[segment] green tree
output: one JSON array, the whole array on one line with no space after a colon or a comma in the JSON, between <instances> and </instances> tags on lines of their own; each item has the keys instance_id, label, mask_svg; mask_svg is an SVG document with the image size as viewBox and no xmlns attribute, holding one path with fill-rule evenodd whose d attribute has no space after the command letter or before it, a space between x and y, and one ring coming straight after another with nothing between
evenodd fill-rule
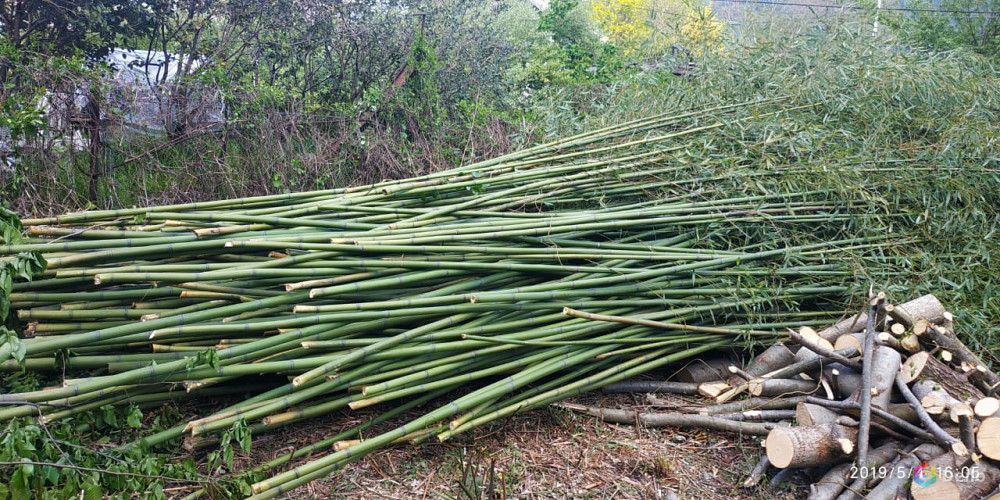
<instances>
[{"instance_id":1,"label":"green tree","mask_svg":"<svg viewBox=\"0 0 1000 500\"><path fill-rule=\"evenodd\" d=\"M883 12L879 13L880 20L909 43L919 47L940 50L950 50L964 47L990 58L1000 58L1000 15L995 14L1000 10L1000 0L943 0L936 2L929 0L915 0L906 2L905 7L915 9L926 9L926 11L915 11Z\"/></svg>"}]
</instances>

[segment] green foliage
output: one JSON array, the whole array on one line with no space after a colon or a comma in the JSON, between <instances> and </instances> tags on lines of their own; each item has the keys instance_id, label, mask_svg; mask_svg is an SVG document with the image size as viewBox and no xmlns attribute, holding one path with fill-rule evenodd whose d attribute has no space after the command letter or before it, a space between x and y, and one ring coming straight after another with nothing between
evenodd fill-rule
<instances>
[{"instance_id":1,"label":"green foliage","mask_svg":"<svg viewBox=\"0 0 1000 500\"><path fill-rule=\"evenodd\" d=\"M915 47L939 50L949 50L965 48L987 57L997 59L1000 55L1000 19L997 15L985 13L1000 11L1000 2L993 0L943 0L939 2L927 0L915 0L904 5L908 8L927 10L923 12L909 12L903 11L879 13L879 20ZM867 2L868 5L874 6L875 2ZM956 11L950 13L937 11Z\"/></svg>"},{"instance_id":2,"label":"green foliage","mask_svg":"<svg viewBox=\"0 0 1000 500\"><path fill-rule=\"evenodd\" d=\"M588 17L586 8L575 0L553 0L547 10L538 15L537 30L539 36L534 39L528 51L528 57L509 72L511 78L521 86L537 89L553 85L589 84L608 81L622 76L627 66L626 59L620 56L615 45L598 41L595 27Z\"/></svg>"}]
</instances>

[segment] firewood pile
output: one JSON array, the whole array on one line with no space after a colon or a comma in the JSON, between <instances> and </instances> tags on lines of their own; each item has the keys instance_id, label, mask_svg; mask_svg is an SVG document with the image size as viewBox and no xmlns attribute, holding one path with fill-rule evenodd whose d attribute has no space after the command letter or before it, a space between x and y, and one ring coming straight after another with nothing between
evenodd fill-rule
<instances>
[{"instance_id":1,"label":"firewood pile","mask_svg":"<svg viewBox=\"0 0 1000 500\"><path fill-rule=\"evenodd\" d=\"M809 499L1000 499L1000 378L954 334L954 316L931 294L897 305L886 302L884 294L872 295L866 310L819 331L806 327L790 332L788 341L775 343L742 368L730 358L708 359L685 367L667 382L628 381L606 386L604 392L646 392L654 406L673 406L669 412L640 413L563 403L565 408L598 416L606 421L657 426L688 426L762 436L763 451L760 461L742 486L756 488L768 472L777 470L771 483L794 471L807 473L812 478ZM698 406L659 399L654 392L707 398L712 402Z\"/></svg>"}]
</instances>

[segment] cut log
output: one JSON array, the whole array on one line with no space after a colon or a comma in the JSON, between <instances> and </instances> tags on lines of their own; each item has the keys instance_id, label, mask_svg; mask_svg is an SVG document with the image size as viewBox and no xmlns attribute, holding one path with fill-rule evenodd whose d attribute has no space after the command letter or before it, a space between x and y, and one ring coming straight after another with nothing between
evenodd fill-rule
<instances>
[{"instance_id":1,"label":"cut log","mask_svg":"<svg viewBox=\"0 0 1000 500\"><path fill-rule=\"evenodd\" d=\"M838 337L834 345L834 349L838 350L850 347L856 347L861 355L863 355L864 333L854 333L852 334L846 334Z\"/></svg>"},{"instance_id":2,"label":"cut log","mask_svg":"<svg viewBox=\"0 0 1000 500\"><path fill-rule=\"evenodd\" d=\"M931 415L947 415L950 421L958 424L960 415L974 415L973 409L967 404L953 397L939 385L936 381L926 379L913 384L911 389L927 413Z\"/></svg>"},{"instance_id":3,"label":"cut log","mask_svg":"<svg viewBox=\"0 0 1000 500\"><path fill-rule=\"evenodd\" d=\"M1000 484L1000 469L986 461L966 465L966 459L950 452L927 461L927 467L920 466L920 470L915 473L910 493L914 500L957 500L982 498Z\"/></svg>"},{"instance_id":4,"label":"cut log","mask_svg":"<svg viewBox=\"0 0 1000 500\"><path fill-rule=\"evenodd\" d=\"M810 394L816 392L820 386L817 382L804 380L790 379L765 379L757 378L748 382L749 391L753 396L762 397L778 397L788 395L795 395Z\"/></svg>"},{"instance_id":5,"label":"cut log","mask_svg":"<svg viewBox=\"0 0 1000 500\"><path fill-rule=\"evenodd\" d=\"M975 415L981 418L995 416L1000 410L1000 399L993 397L988 397L981 399L975 404L974 409Z\"/></svg>"},{"instance_id":6,"label":"cut log","mask_svg":"<svg viewBox=\"0 0 1000 500\"><path fill-rule=\"evenodd\" d=\"M877 336L877 340L880 345L884 345L892 348L898 350L903 350L904 348L901 344L899 340L889 332L880 332Z\"/></svg>"},{"instance_id":7,"label":"cut log","mask_svg":"<svg viewBox=\"0 0 1000 500\"><path fill-rule=\"evenodd\" d=\"M823 377L830 381L836 393L842 398L846 398L857 391L860 384L861 376L860 372L850 369L839 364L831 364L824 367Z\"/></svg>"},{"instance_id":8,"label":"cut log","mask_svg":"<svg viewBox=\"0 0 1000 500\"><path fill-rule=\"evenodd\" d=\"M923 379L930 379L935 381L954 398L961 400L971 399L978 400L983 398L984 394L974 386L961 374L954 370L925 351L921 351L908 357L900 368L900 374L904 382L908 384L914 380Z\"/></svg>"},{"instance_id":9,"label":"cut log","mask_svg":"<svg viewBox=\"0 0 1000 500\"><path fill-rule=\"evenodd\" d=\"M780 342L773 345L759 354L749 364L745 370L745 372L753 377L758 377L789 365L794 362L794 353L786 346Z\"/></svg>"},{"instance_id":10,"label":"cut log","mask_svg":"<svg viewBox=\"0 0 1000 500\"><path fill-rule=\"evenodd\" d=\"M806 346L805 346L797 351L794 357L794 362L801 362L811 360L822 357L822 356ZM813 345L817 346L822 349L834 350L832 343L822 338L817 337Z\"/></svg>"},{"instance_id":11,"label":"cut log","mask_svg":"<svg viewBox=\"0 0 1000 500\"><path fill-rule=\"evenodd\" d=\"M908 302L896 305L892 308L886 308L889 315L897 322L902 324L907 328L911 328L917 320L922 319L933 323L940 322L944 320L945 309L934 295L929 294Z\"/></svg>"},{"instance_id":12,"label":"cut log","mask_svg":"<svg viewBox=\"0 0 1000 500\"><path fill-rule=\"evenodd\" d=\"M900 339L900 347L908 353L915 353L920 351L920 346L919 339L916 335L908 334Z\"/></svg>"},{"instance_id":13,"label":"cut log","mask_svg":"<svg viewBox=\"0 0 1000 500\"><path fill-rule=\"evenodd\" d=\"M866 324L867 318L867 313L858 313L860 314L845 319L833 325L818 332L818 335L828 341L833 342L842 335L857 332L863 329Z\"/></svg>"},{"instance_id":14,"label":"cut log","mask_svg":"<svg viewBox=\"0 0 1000 500\"><path fill-rule=\"evenodd\" d=\"M685 366L677 371L672 378L678 382L689 383L701 383L727 380L733 376L729 371L729 366L733 364L732 360L725 358L714 358L706 360L695 360Z\"/></svg>"},{"instance_id":15,"label":"cut log","mask_svg":"<svg viewBox=\"0 0 1000 500\"><path fill-rule=\"evenodd\" d=\"M840 415L836 412L828 408L810 403L801 402L796 407L795 412L796 423L801 426L809 426L836 421Z\"/></svg>"},{"instance_id":16,"label":"cut log","mask_svg":"<svg viewBox=\"0 0 1000 500\"><path fill-rule=\"evenodd\" d=\"M857 429L832 423L818 425L781 428L772 429L768 435L765 444L768 458L773 465L779 468L816 466L837 461L850 455L854 450L854 444L857 438Z\"/></svg>"},{"instance_id":17,"label":"cut log","mask_svg":"<svg viewBox=\"0 0 1000 500\"><path fill-rule=\"evenodd\" d=\"M963 344L952 331L932 326L929 330L927 336L932 343L950 351L956 360L970 364L973 368L969 375L968 380L985 394L993 395L1000 386L1000 376L988 369L986 364Z\"/></svg>"},{"instance_id":18,"label":"cut log","mask_svg":"<svg viewBox=\"0 0 1000 500\"><path fill-rule=\"evenodd\" d=\"M901 323L896 322L892 324L889 330L890 334L896 337L902 336L906 331L906 326Z\"/></svg>"},{"instance_id":19,"label":"cut log","mask_svg":"<svg viewBox=\"0 0 1000 500\"><path fill-rule=\"evenodd\" d=\"M976 433L976 440L978 451L985 456L994 460L1000 460L1000 417L991 416L982 420Z\"/></svg>"},{"instance_id":20,"label":"cut log","mask_svg":"<svg viewBox=\"0 0 1000 500\"><path fill-rule=\"evenodd\" d=\"M887 409L890 403L894 381L900 369L901 357L898 351L884 346L879 346L874 351L872 357L872 379L870 388L858 387L858 391L867 390L871 391L871 405L881 409ZM859 392L855 392L851 400L861 401Z\"/></svg>"}]
</instances>

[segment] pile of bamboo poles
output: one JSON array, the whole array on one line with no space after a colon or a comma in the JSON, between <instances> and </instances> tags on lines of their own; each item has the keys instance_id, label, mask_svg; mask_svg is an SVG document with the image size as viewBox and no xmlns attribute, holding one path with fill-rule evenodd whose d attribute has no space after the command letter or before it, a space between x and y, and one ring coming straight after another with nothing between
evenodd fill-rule
<instances>
[{"instance_id":1,"label":"pile of bamboo poles","mask_svg":"<svg viewBox=\"0 0 1000 500\"><path fill-rule=\"evenodd\" d=\"M62 377L62 386L0 396L0 421L32 415L53 421L111 404L151 408L168 399L216 398L238 389L250 398L127 446L159 446L182 438L189 449L213 445L219 434L244 421L255 435L325 414L387 403L377 418L260 466L267 471L308 455L314 459L252 486L254 498L272 498L393 443L445 439L512 414L545 405L724 346L745 346L760 337L773 339L789 325L822 324L839 315L854 284L858 256L879 255L896 240L846 237L839 228L871 213L862 203L830 202L822 192L801 191L726 196L714 188L726 172L694 173L682 156L690 138L714 133L750 116L781 112L779 102L765 101L645 119L592 132L446 172L370 186L180 205L79 213L22 221L28 236L23 242L0 246L0 259L37 251L46 259L48 269L3 291L23 329L19 340L0 343L0 370L28 369ZM417 408L423 413L405 424L359 441L362 431ZM794 245L795 234L814 242Z\"/></svg>"}]
</instances>

